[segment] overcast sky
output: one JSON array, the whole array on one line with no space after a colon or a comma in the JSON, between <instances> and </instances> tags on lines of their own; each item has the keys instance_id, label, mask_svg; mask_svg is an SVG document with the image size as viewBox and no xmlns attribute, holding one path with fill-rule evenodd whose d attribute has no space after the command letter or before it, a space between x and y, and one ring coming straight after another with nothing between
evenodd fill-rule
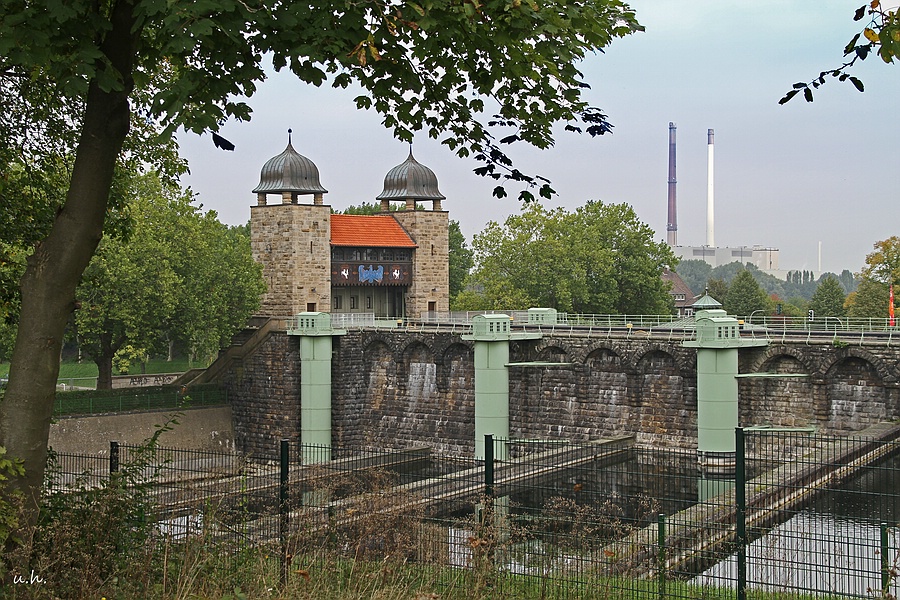
<instances>
[{"instance_id":1,"label":"overcast sky","mask_svg":"<svg viewBox=\"0 0 900 600\"><path fill-rule=\"evenodd\" d=\"M588 200L630 204L662 241L666 239L668 122L677 125L677 162L678 244L699 245L706 243L707 129L715 129L715 241L718 246L762 246L779 248L781 269L817 269L819 241L823 270L858 272L875 242L900 233L900 111L900 67L871 56L856 72L867 88L860 94L850 84L829 80L810 105L798 97L783 107L777 102L790 87L842 62L842 49L858 29L851 16L862 0L636 0L631 3L646 31L614 42L605 53L592 56L580 66L590 84L587 100L604 111L614 126L613 134L594 138L561 132L554 148L542 152L514 144L511 154L521 171L548 176L559 195L547 204L573 209ZM214 149L210 136L180 135L180 144L192 171L183 181L197 193L205 208L217 211L224 222L238 224L248 221L261 166L286 147L288 127L293 129L293 147L318 165L327 203L338 209L376 199L388 170L405 160L408 149L381 126L378 113L354 109L353 92L303 86L287 74L274 74L249 101L254 110L251 122L227 122L220 133L237 145L234 153ZM516 188L502 201L491 197L494 182L474 175L475 162L462 160L424 135L414 141L415 158L436 172L447 209L469 239L491 220L501 221L520 210Z\"/></svg>"}]
</instances>

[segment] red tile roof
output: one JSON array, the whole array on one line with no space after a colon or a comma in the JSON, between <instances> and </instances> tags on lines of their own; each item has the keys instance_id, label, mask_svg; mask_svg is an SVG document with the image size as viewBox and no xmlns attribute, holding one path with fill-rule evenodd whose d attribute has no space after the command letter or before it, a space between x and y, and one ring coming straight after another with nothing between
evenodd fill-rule
<instances>
[{"instance_id":1,"label":"red tile roof","mask_svg":"<svg viewBox=\"0 0 900 600\"><path fill-rule=\"evenodd\" d=\"M395 218L389 215L353 215L331 214L331 246L391 247L416 248L416 244Z\"/></svg>"},{"instance_id":2,"label":"red tile roof","mask_svg":"<svg viewBox=\"0 0 900 600\"><path fill-rule=\"evenodd\" d=\"M684 300L675 300L676 307L687 306L692 306L696 297L693 292L678 274L674 271L664 270L662 276L662 280L672 282L672 288L669 292L673 297L677 294L684 294Z\"/></svg>"}]
</instances>

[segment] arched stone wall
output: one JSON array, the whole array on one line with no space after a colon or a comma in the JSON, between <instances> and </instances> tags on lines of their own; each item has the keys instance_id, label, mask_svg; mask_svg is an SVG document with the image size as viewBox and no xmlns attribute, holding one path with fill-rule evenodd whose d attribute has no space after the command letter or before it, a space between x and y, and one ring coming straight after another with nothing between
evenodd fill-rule
<instances>
[{"instance_id":1,"label":"arched stone wall","mask_svg":"<svg viewBox=\"0 0 900 600\"><path fill-rule=\"evenodd\" d=\"M577 379L574 370L570 366L530 367L511 367L510 372L510 436L519 438L567 437L577 439L581 437L575 427ZM533 361L551 363L570 363L569 352L560 344L545 344L537 344L526 357L510 358L515 362Z\"/></svg>"},{"instance_id":2,"label":"arched stone wall","mask_svg":"<svg viewBox=\"0 0 900 600\"><path fill-rule=\"evenodd\" d=\"M872 364L859 356L846 356L832 364L825 375L828 404L830 409L825 427L827 432L844 434L863 429L869 425L897 417L896 412L889 407L881 378Z\"/></svg>"},{"instance_id":3,"label":"arched stone wall","mask_svg":"<svg viewBox=\"0 0 900 600\"><path fill-rule=\"evenodd\" d=\"M749 353L741 371L749 373L757 372L796 373L809 375L804 378L749 378L740 380L741 425L765 424L781 427L815 427L821 432L841 435L853 433L880 421L900 418L900 390L897 386L899 349L887 346L843 347L830 344L777 344L756 352Z\"/></svg>"},{"instance_id":4,"label":"arched stone wall","mask_svg":"<svg viewBox=\"0 0 900 600\"><path fill-rule=\"evenodd\" d=\"M584 416L584 426L597 431L603 436L611 436L622 432L624 423L634 422L635 409L629 402L629 378L623 357L613 349L607 347L595 348L587 355L582 375L582 383L580 396L584 398L590 408Z\"/></svg>"},{"instance_id":5,"label":"arched stone wall","mask_svg":"<svg viewBox=\"0 0 900 600\"><path fill-rule=\"evenodd\" d=\"M744 426L759 425L767 425L777 427L813 427L818 423L815 388L809 372L809 367L791 353L772 353L759 367L759 372L803 376L799 377L769 378L769 377L741 379L739 385L740 407L740 424Z\"/></svg>"},{"instance_id":6,"label":"arched stone wall","mask_svg":"<svg viewBox=\"0 0 900 600\"><path fill-rule=\"evenodd\" d=\"M459 400L458 396L462 393L469 391L474 399L474 370L469 366L475 362L472 347L462 343L454 343L444 349L438 374L438 386L440 390L445 391L455 397L449 401L449 406L453 407Z\"/></svg>"},{"instance_id":7,"label":"arched stone wall","mask_svg":"<svg viewBox=\"0 0 900 600\"><path fill-rule=\"evenodd\" d=\"M545 335L541 340L511 341L510 362L539 361L573 363L562 367L510 367L510 424L513 437L588 439L635 433L641 443L691 448L696 442L696 353L674 340ZM334 337L332 410L334 443L358 449L429 444L451 454L471 455L474 447L474 355L472 342L462 340L458 333L367 330ZM900 346L837 347L831 344L781 344L739 350L740 373L768 372L809 375L802 378L748 378L739 380L740 425L768 424L780 427L815 426L824 432L851 433L880 420L900 418ZM293 337L276 333L224 376L235 415L236 446L252 455L272 454L279 438L299 435L299 345Z\"/></svg>"},{"instance_id":8,"label":"arched stone wall","mask_svg":"<svg viewBox=\"0 0 900 600\"><path fill-rule=\"evenodd\" d=\"M410 409L415 409L415 404L421 399L427 403L434 397L437 391L437 367L432 349L420 340L409 344L404 350L399 364L408 405Z\"/></svg>"},{"instance_id":9,"label":"arched stone wall","mask_svg":"<svg viewBox=\"0 0 900 600\"><path fill-rule=\"evenodd\" d=\"M385 406L395 394L398 386L397 369L397 363L394 359L393 353L386 343L378 339L367 346L364 352L365 362L366 386L364 397L368 399L368 409L374 413L384 410Z\"/></svg>"},{"instance_id":10,"label":"arched stone wall","mask_svg":"<svg viewBox=\"0 0 900 600\"><path fill-rule=\"evenodd\" d=\"M440 409L437 416L438 422L435 439L442 451L457 455L470 454L475 434L474 417L475 411L474 378L474 358L472 348L462 343L452 343L444 349L439 370Z\"/></svg>"},{"instance_id":11,"label":"arched stone wall","mask_svg":"<svg viewBox=\"0 0 900 600\"><path fill-rule=\"evenodd\" d=\"M655 348L649 351L638 359L636 367L637 381L636 397L639 405L638 440L642 442L662 441L669 445L682 445L685 438L696 437L696 403L689 407L685 401L682 376L676 364L675 357L659 348Z\"/></svg>"}]
</instances>

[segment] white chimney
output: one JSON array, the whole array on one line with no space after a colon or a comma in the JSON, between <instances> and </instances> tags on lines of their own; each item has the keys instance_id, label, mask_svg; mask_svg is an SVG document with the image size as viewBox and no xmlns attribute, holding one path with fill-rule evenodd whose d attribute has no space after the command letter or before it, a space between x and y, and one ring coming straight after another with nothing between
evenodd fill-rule
<instances>
[{"instance_id":1,"label":"white chimney","mask_svg":"<svg viewBox=\"0 0 900 600\"><path fill-rule=\"evenodd\" d=\"M818 274L821 275L822 273L822 243L820 240L818 243L818 247L817 266Z\"/></svg>"}]
</instances>

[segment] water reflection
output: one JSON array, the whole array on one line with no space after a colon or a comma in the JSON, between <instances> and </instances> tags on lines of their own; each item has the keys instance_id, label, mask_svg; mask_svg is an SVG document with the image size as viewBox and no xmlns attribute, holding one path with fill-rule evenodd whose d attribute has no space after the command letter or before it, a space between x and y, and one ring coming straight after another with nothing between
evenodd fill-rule
<instances>
[{"instance_id":1,"label":"water reflection","mask_svg":"<svg viewBox=\"0 0 900 600\"><path fill-rule=\"evenodd\" d=\"M747 551L748 587L766 591L797 591L862 596L870 596L881 589L881 546L879 526L806 510L799 513L750 544ZM732 556L693 579L695 583L709 585L735 584L736 576L736 555ZM897 550L900 537L897 529L890 529L889 534L889 564L897 566ZM900 588L895 580L889 588L896 598Z\"/></svg>"},{"instance_id":2,"label":"water reflection","mask_svg":"<svg viewBox=\"0 0 900 600\"><path fill-rule=\"evenodd\" d=\"M888 523L888 566L900 567L900 533L897 527L900 516L900 498L897 494L896 474L900 466L900 455L862 469L853 477L834 488L818 494L807 506L764 535L759 531L747 550L748 586L762 590L803 591L860 596L870 596L881 591L881 523ZM736 556L732 556L709 569L695 579L696 583L729 582L733 586L736 575ZM899 591L896 579L890 586L890 593L896 598Z\"/></svg>"}]
</instances>

